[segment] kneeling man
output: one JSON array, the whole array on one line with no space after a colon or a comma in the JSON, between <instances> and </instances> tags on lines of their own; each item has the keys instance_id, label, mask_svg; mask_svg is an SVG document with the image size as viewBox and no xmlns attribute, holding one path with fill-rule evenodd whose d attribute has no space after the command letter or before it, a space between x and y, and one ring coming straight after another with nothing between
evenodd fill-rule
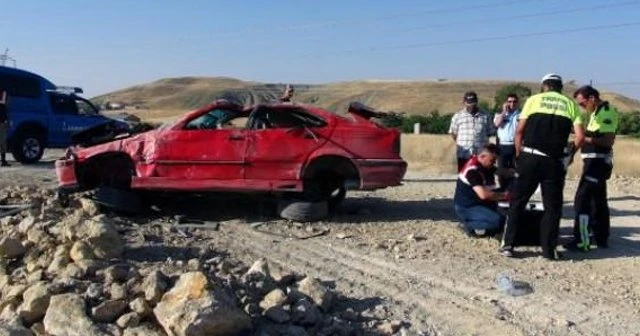
<instances>
[{"instance_id":1,"label":"kneeling man","mask_svg":"<svg viewBox=\"0 0 640 336\"><path fill-rule=\"evenodd\" d=\"M458 176L454 198L455 211L464 224L466 232L472 236L494 235L502 230L504 223L504 218L497 210L498 202L507 199L508 192L496 192L495 176L498 170L495 166L497 155L497 145L488 143L478 154L471 157L463 167ZM506 171L500 171L499 175L511 175Z\"/></svg>"}]
</instances>

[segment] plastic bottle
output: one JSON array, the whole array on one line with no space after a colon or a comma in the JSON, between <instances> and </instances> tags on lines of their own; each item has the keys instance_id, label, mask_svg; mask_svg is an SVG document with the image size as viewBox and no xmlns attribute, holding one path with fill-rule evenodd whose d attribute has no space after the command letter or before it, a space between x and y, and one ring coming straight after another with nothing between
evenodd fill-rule
<instances>
[{"instance_id":1,"label":"plastic bottle","mask_svg":"<svg viewBox=\"0 0 640 336\"><path fill-rule=\"evenodd\" d=\"M497 285L498 290L511 296L520 296L532 293L534 291L529 284L525 282L517 281L512 280L504 271L498 275L496 279Z\"/></svg>"}]
</instances>

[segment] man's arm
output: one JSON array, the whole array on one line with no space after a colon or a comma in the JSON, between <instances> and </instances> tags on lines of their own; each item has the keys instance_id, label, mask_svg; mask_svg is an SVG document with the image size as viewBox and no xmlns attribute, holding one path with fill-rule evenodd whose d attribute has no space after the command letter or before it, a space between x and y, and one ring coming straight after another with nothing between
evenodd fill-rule
<instances>
[{"instance_id":1,"label":"man's arm","mask_svg":"<svg viewBox=\"0 0 640 336\"><path fill-rule=\"evenodd\" d=\"M495 192L486 188L486 187L481 185L477 185L473 187L474 191L481 200L486 201L500 201L506 199L506 193L502 192Z\"/></svg>"},{"instance_id":2,"label":"man's arm","mask_svg":"<svg viewBox=\"0 0 640 336\"><path fill-rule=\"evenodd\" d=\"M0 104L6 104L7 100L7 95L6 91L2 90L0 90Z\"/></svg>"},{"instance_id":3,"label":"man's arm","mask_svg":"<svg viewBox=\"0 0 640 336\"><path fill-rule=\"evenodd\" d=\"M454 142L457 141L457 134L458 130L457 119L457 114L458 113L454 114L451 120L450 125L448 132L451 135Z\"/></svg>"},{"instance_id":4,"label":"man's arm","mask_svg":"<svg viewBox=\"0 0 640 336\"><path fill-rule=\"evenodd\" d=\"M609 148L613 146L615 139L616 135L613 133L605 133L604 136L600 137L585 137L584 139L584 143L587 144L593 144L600 147L605 147Z\"/></svg>"},{"instance_id":5,"label":"man's arm","mask_svg":"<svg viewBox=\"0 0 640 336\"><path fill-rule=\"evenodd\" d=\"M504 111L495 115L494 120L494 124L496 128L500 128L502 127L505 115L505 113Z\"/></svg>"},{"instance_id":6,"label":"man's arm","mask_svg":"<svg viewBox=\"0 0 640 336\"><path fill-rule=\"evenodd\" d=\"M526 119L520 119L517 126L516 131L516 133L514 139L514 144L516 153L516 157L518 157L522 150L523 145L522 144L522 140L524 135L524 131L526 123Z\"/></svg>"}]
</instances>

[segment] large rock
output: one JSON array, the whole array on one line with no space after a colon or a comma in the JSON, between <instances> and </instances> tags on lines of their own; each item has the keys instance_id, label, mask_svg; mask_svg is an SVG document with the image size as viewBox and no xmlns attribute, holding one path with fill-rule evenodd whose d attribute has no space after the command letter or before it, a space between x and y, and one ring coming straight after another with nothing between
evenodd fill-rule
<instances>
[{"instance_id":1,"label":"large rock","mask_svg":"<svg viewBox=\"0 0 640 336\"><path fill-rule=\"evenodd\" d=\"M82 241L76 241L72 246L70 250L70 259L76 262L83 260L90 260L95 258L94 252L90 246L86 242Z\"/></svg>"},{"instance_id":2,"label":"large rock","mask_svg":"<svg viewBox=\"0 0 640 336\"><path fill-rule=\"evenodd\" d=\"M166 333L171 336L200 336L233 335L252 328L251 320L243 311L239 309L229 297L220 289L216 288L210 289L207 277L201 272L190 272L181 275L175 286L165 294L154 310L155 317L163 327Z\"/></svg>"},{"instance_id":3,"label":"large rock","mask_svg":"<svg viewBox=\"0 0 640 336\"><path fill-rule=\"evenodd\" d=\"M155 305L160 300L167 289L168 285L167 284L166 278L162 272L158 270L154 270L144 278L142 286L145 294L145 299Z\"/></svg>"},{"instance_id":4,"label":"large rock","mask_svg":"<svg viewBox=\"0 0 640 336\"><path fill-rule=\"evenodd\" d=\"M30 324L40 320L45 314L49 305L51 294L49 289L49 285L45 282L41 281L36 283L23 292L23 301L18 310L19 316L26 322Z\"/></svg>"},{"instance_id":5,"label":"large rock","mask_svg":"<svg viewBox=\"0 0 640 336\"><path fill-rule=\"evenodd\" d=\"M0 239L0 257L8 259L12 259L21 257L25 254L26 250L19 239L9 236L5 236Z\"/></svg>"},{"instance_id":6,"label":"large rock","mask_svg":"<svg viewBox=\"0 0 640 336\"><path fill-rule=\"evenodd\" d=\"M329 310L333 300L334 296L333 292L330 291L316 279L311 277L307 277L298 283L298 291L302 293L312 299L316 305L320 306L321 309L325 312Z\"/></svg>"},{"instance_id":7,"label":"large rock","mask_svg":"<svg viewBox=\"0 0 640 336\"><path fill-rule=\"evenodd\" d=\"M18 228L18 232L25 234L36 222L36 218L33 216L26 216L26 217L22 219L17 228Z\"/></svg>"},{"instance_id":8,"label":"large rock","mask_svg":"<svg viewBox=\"0 0 640 336\"><path fill-rule=\"evenodd\" d=\"M82 336L90 335L103 336L108 335L97 328L86 314L86 308L84 300L78 294L60 294L51 297L49 306L47 310L43 321L46 332L51 335Z\"/></svg>"},{"instance_id":9,"label":"large rock","mask_svg":"<svg viewBox=\"0 0 640 336\"><path fill-rule=\"evenodd\" d=\"M120 257L124 250L125 246L123 240L115 227L106 216L100 215L84 222L84 226L77 233L80 239L85 241L91 248L95 256L100 259L110 259Z\"/></svg>"},{"instance_id":10,"label":"large rock","mask_svg":"<svg viewBox=\"0 0 640 336\"><path fill-rule=\"evenodd\" d=\"M104 302L103 302L97 306L92 308L92 316L94 321L106 323L110 323L116 321L124 312L127 307L127 304L125 300L109 300Z\"/></svg>"},{"instance_id":11,"label":"large rock","mask_svg":"<svg viewBox=\"0 0 640 336\"><path fill-rule=\"evenodd\" d=\"M98 215L100 211L98 205L93 201L89 199L85 198L80 198L79 201L83 212L90 217Z\"/></svg>"}]
</instances>

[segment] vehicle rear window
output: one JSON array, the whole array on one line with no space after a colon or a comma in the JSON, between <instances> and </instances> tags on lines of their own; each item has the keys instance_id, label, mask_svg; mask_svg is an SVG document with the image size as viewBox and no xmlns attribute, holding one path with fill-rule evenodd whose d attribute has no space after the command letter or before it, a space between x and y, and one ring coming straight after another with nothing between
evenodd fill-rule
<instances>
[{"instance_id":1,"label":"vehicle rear window","mask_svg":"<svg viewBox=\"0 0 640 336\"><path fill-rule=\"evenodd\" d=\"M0 74L0 87L4 89L11 96L23 97L30 98L36 98L40 96L41 92L40 83L37 79L26 76L20 76L9 74Z\"/></svg>"}]
</instances>

